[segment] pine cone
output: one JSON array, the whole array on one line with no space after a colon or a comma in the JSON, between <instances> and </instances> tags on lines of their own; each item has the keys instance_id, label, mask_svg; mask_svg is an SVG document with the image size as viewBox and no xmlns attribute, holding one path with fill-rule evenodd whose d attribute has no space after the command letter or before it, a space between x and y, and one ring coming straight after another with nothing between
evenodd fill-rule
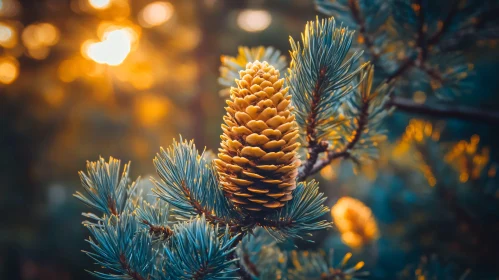
<instances>
[{"instance_id":1,"label":"pine cone","mask_svg":"<svg viewBox=\"0 0 499 280\"><path fill-rule=\"evenodd\" d=\"M297 169L299 162L296 151L299 145L296 141L298 133L294 115L290 111L290 102L291 96L287 94L288 88L283 88L284 79L279 79L280 75L278 70L266 62L255 61L246 65L246 69L239 72L241 80L236 80L238 88L231 88L231 99L227 101L226 113L224 120L226 125L222 125L223 132L221 146L218 157L215 161L221 183L226 194L237 207L250 211L266 211L283 207L287 201L292 199L292 192L296 186Z\"/></svg>"}]
</instances>

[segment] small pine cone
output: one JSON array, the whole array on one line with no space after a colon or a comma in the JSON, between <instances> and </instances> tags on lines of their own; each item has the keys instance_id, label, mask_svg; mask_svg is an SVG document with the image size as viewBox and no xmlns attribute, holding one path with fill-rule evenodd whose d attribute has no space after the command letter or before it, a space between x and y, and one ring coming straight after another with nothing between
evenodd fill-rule
<instances>
[{"instance_id":1,"label":"small pine cone","mask_svg":"<svg viewBox=\"0 0 499 280\"><path fill-rule=\"evenodd\" d=\"M292 192L296 186L297 169L299 161L296 151L299 146L297 141L298 133L294 115L290 111L290 102L291 96L287 94L288 88L283 88L284 79L279 79L280 72L266 62L255 61L246 65L246 70L240 71L240 80L236 80L238 88L231 88L231 97L226 108L227 113L224 117L225 125L222 125L223 132L221 146L218 157L215 161L221 183L226 194L234 204L240 208L250 211L267 211L283 207L287 201L292 200Z\"/></svg>"}]
</instances>

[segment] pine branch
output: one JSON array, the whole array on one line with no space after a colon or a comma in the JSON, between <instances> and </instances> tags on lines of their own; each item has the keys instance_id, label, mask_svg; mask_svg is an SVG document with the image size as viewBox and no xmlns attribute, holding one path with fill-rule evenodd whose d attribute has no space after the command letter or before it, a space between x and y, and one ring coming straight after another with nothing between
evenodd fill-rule
<instances>
[{"instance_id":1,"label":"pine branch","mask_svg":"<svg viewBox=\"0 0 499 280\"><path fill-rule=\"evenodd\" d=\"M236 264L236 265L239 269L237 271L240 277L240 279L247 280L252 280L253 278L251 274L252 274L258 277L259 276L259 272L255 264L251 262L249 255L247 253L243 253L243 255L242 259L248 268L249 271L250 269L251 275L242 264L240 259Z\"/></svg>"},{"instance_id":2,"label":"pine branch","mask_svg":"<svg viewBox=\"0 0 499 280\"><path fill-rule=\"evenodd\" d=\"M356 128L351 131L351 134L346 143L341 150L337 151L332 150L328 151L326 158L319 161L312 167L308 173L302 173L300 177L301 180L305 180L309 176L318 172L333 160L339 158L353 158L350 153L355 147L361 138L364 131L367 128L370 116L370 106L373 99L378 94L371 95L371 89L373 74L373 69L370 65L365 72L360 76L361 82L359 87L360 99L359 105L361 103L359 110L356 113Z\"/></svg>"},{"instance_id":3,"label":"pine branch","mask_svg":"<svg viewBox=\"0 0 499 280\"><path fill-rule=\"evenodd\" d=\"M151 236L163 240L167 239L173 235L173 231L169 225L170 212L170 208L168 204L161 200L156 200L155 204L151 204L144 200L139 200L135 206L134 213L137 219L148 231Z\"/></svg>"},{"instance_id":4,"label":"pine branch","mask_svg":"<svg viewBox=\"0 0 499 280\"><path fill-rule=\"evenodd\" d=\"M199 216L205 215L206 220L214 224L219 224L223 226L227 225L225 221L225 220L212 214L212 212L208 209L202 206L199 202L192 198L190 190L187 186L185 180L182 180L181 183L182 189L185 195L185 199L188 200Z\"/></svg>"},{"instance_id":5,"label":"pine branch","mask_svg":"<svg viewBox=\"0 0 499 280\"><path fill-rule=\"evenodd\" d=\"M204 215L207 221L213 224L217 224L223 227L227 226L229 228L229 232L233 234L239 234L233 244L234 248L241 240L245 236L246 232L243 228L249 224L248 219L242 219L241 221L237 221L227 220L217 216L212 213L214 212L203 206L197 201L191 197L190 191L184 180L182 183L182 188L184 192L186 198L191 204L199 215L202 216Z\"/></svg>"},{"instance_id":6,"label":"pine branch","mask_svg":"<svg viewBox=\"0 0 499 280\"><path fill-rule=\"evenodd\" d=\"M422 64L422 62L426 60L427 56L428 49L427 48L427 42L425 39L425 17L423 5L422 0L416 0L415 6L416 4L418 8L417 12L418 20L417 46L418 45L420 53L420 55L419 59L421 64Z\"/></svg>"},{"instance_id":7,"label":"pine branch","mask_svg":"<svg viewBox=\"0 0 499 280\"><path fill-rule=\"evenodd\" d=\"M292 280L305 279L319 279L324 280L347 279L359 279L364 278L370 274L365 271L359 271L364 267L364 262L359 262L353 266L347 265L352 255L351 253L347 253L337 265L334 261L334 252L331 248L328 253L324 254L324 252L296 251L292 251L290 255L292 263L294 267L288 271L288 279Z\"/></svg>"},{"instance_id":8,"label":"pine branch","mask_svg":"<svg viewBox=\"0 0 499 280\"><path fill-rule=\"evenodd\" d=\"M459 1L458 0L454 0L450 11L444 21L443 20L442 25L439 30L439 31L434 34L430 37L428 41L428 45L433 45L437 44L448 29L451 24L451 23L459 9L458 8Z\"/></svg>"},{"instance_id":9,"label":"pine branch","mask_svg":"<svg viewBox=\"0 0 499 280\"><path fill-rule=\"evenodd\" d=\"M418 57L412 57L406 58L396 70L386 78L387 82L395 80L401 76L407 71L414 66L418 67L434 79L441 81L443 80L439 73L424 66L424 62L427 58L428 54L428 48L439 43L443 35L444 35L458 10L458 1L454 1L453 7L444 21L439 31L432 35L429 39L425 40L425 34L424 30L425 20L424 12L421 0L417 0L416 3L419 7L418 14L418 28L417 43L420 53Z\"/></svg>"},{"instance_id":10,"label":"pine branch","mask_svg":"<svg viewBox=\"0 0 499 280\"><path fill-rule=\"evenodd\" d=\"M173 232L170 227L167 226L153 225L148 222L149 221L143 220L141 222L149 227L149 233L153 235L160 235L165 237L166 238L167 238L173 234Z\"/></svg>"},{"instance_id":11,"label":"pine branch","mask_svg":"<svg viewBox=\"0 0 499 280\"><path fill-rule=\"evenodd\" d=\"M251 272L252 274L258 277L259 275L258 269L257 268L255 264L251 262L251 261L248 254L244 254L243 259L246 264L248 268Z\"/></svg>"},{"instance_id":12,"label":"pine branch","mask_svg":"<svg viewBox=\"0 0 499 280\"><path fill-rule=\"evenodd\" d=\"M386 78L386 81L389 82L395 81L397 79L401 76L415 64L415 60L416 59L408 57L410 58L406 58L396 70Z\"/></svg>"},{"instance_id":13,"label":"pine branch","mask_svg":"<svg viewBox=\"0 0 499 280\"><path fill-rule=\"evenodd\" d=\"M317 113L319 109L319 105L321 98L322 93L321 89L322 89L325 78L326 71L326 67L324 67L319 70L318 78L316 82L315 87L312 93L312 99L310 107L310 112L307 120L306 135L306 139L308 143L309 156L307 161L304 166L304 172L308 173L315 163L317 159L319 153L323 151L321 149L323 145L319 145L317 141L316 129L317 123Z\"/></svg>"},{"instance_id":14,"label":"pine branch","mask_svg":"<svg viewBox=\"0 0 499 280\"><path fill-rule=\"evenodd\" d=\"M451 190L448 186L442 185L442 183L437 183L436 187L436 195L440 200L455 217L458 221L466 223L468 225L474 236L482 238L477 238L477 240L487 240L486 237L489 236L489 232L484 232L482 227L480 223L478 223L474 217L470 215L468 211L460 205L458 199L456 191ZM432 171L432 173L436 174L438 169L435 165L435 162L431 160L431 155L427 146L419 143L415 145L416 150L421 154L422 159L425 164L427 164ZM491 240L495 240L494 236Z\"/></svg>"},{"instance_id":15,"label":"pine branch","mask_svg":"<svg viewBox=\"0 0 499 280\"><path fill-rule=\"evenodd\" d=\"M176 208L173 209L179 219L187 220L197 215L204 215L209 222L223 226L228 226L233 227L232 220L238 220L239 216L235 213L233 205L227 199L218 184L217 176L211 162L207 161L203 156L199 154L192 141L189 142L185 141L178 142L174 141L173 145L166 150L162 149L154 161L158 173L161 179L160 181L153 180L156 186L153 191L161 199Z\"/></svg>"},{"instance_id":16,"label":"pine branch","mask_svg":"<svg viewBox=\"0 0 499 280\"><path fill-rule=\"evenodd\" d=\"M497 18L497 14L499 11L499 7L494 6L487 9L480 15L476 17L472 24L468 26L453 33L452 37L447 39L443 42L441 47L442 51L454 50L454 47L459 44L462 40L468 36L476 36L480 29L484 27L488 22Z\"/></svg>"},{"instance_id":17,"label":"pine branch","mask_svg":"<svg viewBox=\"0 0 499 280\"><path fill-rule=\"evenodd\" d=\"M318 161L310 171L308 175L303 178L304 180L309 176L318 172L323 168L329 164L335 159L342 158L346 159L351 157L350 150L353 149L358 142L361 137L362 133L367 125L368 124L369 114L368 112L369 108L369 100L365 100L361 108L361 112L358 119L358 125L351 138L347 145L340 151L328 151L326 158Z\"/></svg>"},{"instance_id":18,"label":"pine branch","mask_svg":"<svg viewBox=\"0 0 499 280\"><path fill-rule=\"evenodd\" d=\"M112 273L105 273L96 271L88 273L103 279L128 279L128 276L135 280L145 280L155 273L156 267L150 264L154 263L158 256L158 251L152 248L152 237L144 230L139 230L139 223L131 213L125 212L118 216L112 216L101 221L97 224L86 224L92 236L86 240L90 245L92 252L84 251L89 257L96 261L97 264L108 269Z\"/></svg>"},{"instance_id":19,"label":"pine branch","mask_svg":"<svg viewBox=\"0 0 499 280\"><path fill-rule=\"evenodd\" d=\"M133 280L146 280L146 278L142 277L139 273L133 270L128 263L126 259L126 257L122 252L119 257L119 261L122 267Z\"/></svg>"},{"instance_id":20,"label":"pine branch","mask_svg":"<svg viewBox=\"0 0 499 280\"><path fill-rule=\"evenodd\" d=\"M272 237L266 229L259 227L252 234L247 236L239 245L237 251L237 256L239 259L238 267L240 267L239 274L242 279L282 279L280 272L285 271L287 267L287 254L281 251L276 243L276 239Z\"/></svg>"},{"instance_id":21,"label":"pine branch","mask_svg":"<svg viewBox=\"0 0 499 280\"><path fill-rule=\"evenodd\" d=\"M117 216L121 214L126 207L128 199L135 189L136 183L127 186L129 178L129 169L130 163L125 164L121 177L120 176L120 161L111 157L108 163L102 158L95 162L87 162L87 173L80 171L79 173L82 185L84 189L85 193L76 192L74 196L85 204L107 215L113 215Z\"/></svg>"},{"instance_id":22,"label":"pine branch","mask_svg":"<svg viewBox=\"0 0 499 280\"><path fill-rule=\"evenodd\" d=\"M188 222L181 223L174 225L174 234L170 239L164 250L164 262L162 265L172 279L218 279L229 273L236 272L232 265L237 261L231 257L235 249L234 243L238 237L229 235L228 227L221 231L218 224L214 225L207 222L204 216L193 218Z\"/></svg>"},{"instance_id":23,"label":"pine branch","mask_svg":"<svg viewBox=\"0 0 499 280\"><path fill-rule=\"evenodd\" d=\"M376 53L374 49L374 41L368 33L366 27L365 21L361 14L361 13L358 0L348 0L348 6L350 9L354 20L359 27L359 32L363 38L363 41L365 45L369 51L372 57L371 62L374 63L378 60L379 56L379 53Z\"/></svg>"},{"instance_id":24,"label":"pine branch","mask_svg":"<svg viewBox=\"0 0 499 280\"><path fill-rule=\"evenodd\" d=\"M314 167L311 171L311 174L314 174L318 172L332 162L333 160L341 158L346 159L350 158L350 153L346 151L335 152L333 151L328 151L326 159L320 160Z\"/></svg>"},{"instance_id":25,"label":"pine branch","mask_svg":"<svg viewBox=\"0 0 499 280\"><path fill-rule=\"evenodd\" d=\"M257 225L265 228L272 236L278 240L284 240L290 238L302 238L307 235L310 236L312 231L323 230L331 227L330 223L324 220L319 219L330 210L323 204L325 200L324 194L319 192L318 184L313 180L309 182L299 182L293 194L294 198L278 211L270 214L264 219L257 221Z\"/></svg>"},{"instance_id":26,"label":"pine branch","mask_svg":"<svg viewBox=\"0 0 499 280\"><path fill-rule=\"evenodd\" d=\"M452 105L453 106L445 105L431 105L419 104L411 100L405 98L392 96L390 101L386 104L390 107L396 107L400 111L411 113L424 115L441 118L451 118L495 125L499 124L499 112L494 112L462 106Z\"/></svg>"},{"instance_id":27,"label":"pine branch","mask_svg":"<svg viewBox=\"0 0 499 280\"><path fill-rule=\"evenodd\" d=\"M302 45L290 39L292 50L291 55L293 60L291 64L290 73L288 80L297 122L302 132L305 136L308 150L308 158L300 169L299 177L303 178L307 176L315 164L320 153L326 151L327 147L328 135L331 129L341 124L342 120L338 115L338 109L342 103L342 99L353 93L355 86L351 84L358 72L365 68L367 63L358 67L354 65L362 53L357 52L347 59L348 52L353 40L353 33L344 28L336 28L334 17L330 19L308 23L302 36Z\"/></svg>"}]
</instances>

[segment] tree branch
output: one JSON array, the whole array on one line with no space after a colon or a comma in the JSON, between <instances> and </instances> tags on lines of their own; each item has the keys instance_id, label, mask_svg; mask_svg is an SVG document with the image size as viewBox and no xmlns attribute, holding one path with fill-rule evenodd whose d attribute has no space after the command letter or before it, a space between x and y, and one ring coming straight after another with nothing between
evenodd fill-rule
<instances>
[{"instance_id":1,"label":"tree branch","mask_svg":"<svg viewBox=\"0 0 499 280\"><path fill-rule=\"evenodd\" d=\"M480 15L474 18L474 20L471 25L467 26L464 28L456 31L451 38L446 39L442 44L441 49L444 51L452 51L461 41L469 36L476 36L480 28L482 28L490 21L496 19L496 16L499 11L499 7L493 6L488 9Z\"/></svg>"},{"instance_id":2,"label":"tree branch","mask_svg":"<svg viewBox=\"0 0 499 280\"><path fill-rule=\"evenodd\" d=\"M420 55L419 59L421 63L426 60L427 56L427 42L425 38L425 17L423 5L422 0L416 0L415 6L416 7L416 11L418 18L418 29L417 40L417 44L420 50Z\"/></svg>"},{"instance_id":3,"label":"tree branch","mask_svg":"<svg viewBox=\"0 0 499 280\"><path fill-rule=\"evenodd\" d=\"M154 235L164 236L165 239L173 235L173 232L170 227L166 226L161 226L153 225L147 221L146 220L142 220L142 222L143 224L148 226L149 228L149 234Z\"/></svg>"},{"instance_id":4,"label":"tree branch","mask_svg":"<svg viewBox=\"0 0 499 280\"><path fill-rule=\"evenodd\" d=\"M419 57L410 57L405 59L402 63L397 70L387 77L387 82L391 82L399 77L412 67L416 65L416 60L418 60L417 65L430 76L439 80L442 81L442 79L438 73L424 66L424 62L428 55L428 48L438 43L442 37L442 36L447 30L450 23L457 12L458 8L457 1L455 1L453 6L447 17L443 23L441 29L427 40L425 40L425 35L424 28L425 22L424 11L422 5L422 1L418 0L416 4L418 5L419 9L417 12L418 14L418 27L417 44L420 49L420 53Z\"/></svg>"},{"instance_id":5,"label":"tree branch","mask_svg":"<svg viewBox=\"0 0 499 280\"><path fill-rule=\"evenodd\" d=\"M318 143L316 136L317 116L319 103L321 98L321 92L323 84L325 79L326 73L326 68L324 67L320 69L318 78L314 89L312 93L311 108L310 113L307 119L306 135L306 139L308 143L308 159L302 166L300 173L305 174L309 173L312 168L317 160L319 153L323 152L328 147L322 143Z\"/></svg>"},{"instance_id":6,"label":"tree branch","mask_svg":"<svg viewBox=\"0 0 499 280\"><path fill-rule=\"evenodd\" d=\"M442 23L442 25L439 30L439 31L430 37L428 41L428 45L434 45L438 43L449 27L454 17L459 9L458 10L458 5L459 1L455 0L456 1L453 1L451 9L446 18Z\"/></svg>"},{"instance_id":7,"label":"tree branch","mask_svg":"<svg viewBox=\"0 0 499 280\"><path fill-rule=\"evenodd\" d=\"M310 173L310 175L314 174L318 172L329 164L334 160L340 158L345 158L345 159L350 157L350 153L346 151L335 152L333 151L328 151L328 153L326 159L323 159L318 162L317 163L312 169Z\"/></svg>"},{"instance_id":8,"label":"tree branch","mask_svg":"<svg viewBox=\"0 0 499 280\"><path fill-rule=\"evenodd\" d=\"M132 269L126 260L126 258L124 254L120 254L119 260L122 267L133 280L147 280L137 272Z\"/></svg>"},{"instance_id":9,"label":"tree branch","mask_svg":"<svg viewBox=\"0 0 499 280\"><path fill-rule=\"evenodd\" d=\"M379 56L379 52L377 54L374 48L374 42L370 35L369 35L367 31L365 22L361 14L360 8L359 5L358 0L349 0L348 5L352 13L352 15L355 21L359 27L359 32L361 35L363 39L363 41L365 45L369 51L372 57L372 61L370 62L374 63L378 60Z\"/></svg>"},{"instance_id":10,"label":"tree branch","mask_svg":"<svg viewBox=\"0 0 499 280\"><path fill-rule=\"evenodd\" d=\"M499 124L499 112L495 112L455 105L450 106L448 105L434 105L430 106L425 104L419 104L409 99L405 98L392 96L391 100L386 105L390 107L395 106L400 111L442 118L451 118L476 122L486 123L495 125Z\"/></svg>"},{"instance_id":11,"label":"tree branch","mask_svg":"<svg viewBox=\"0 0 499 280\"><path fill-rule=\"evenodd\" d=\"M241 236L243 231L241 230L242 226L240 223L235 223L230 221L226 221L226 220L217 216L208 209L204 207L197 201L192 198L190 192L189 188L187 188L185 181L182 181L182 188L186 197L199 215L205 215L206 220L213 224L218 224L222 226L228 226L231 233L241 233ZM241 240L243 236L240 237ZM238 241L234 243L239 243Z\"/></svg>"},{"instance_id":12,"label":"tree branch","mask_svg":"<svg viewBox=\"0 0 499 280\"><path fill-rule=\"evenodd\" d=\"M386 82L388 83L396 79L402 75L409 69L413 66L414 66L415 59L413 58L406 58L399 67L398 69L391 74L386 78Z\"/></svg>"},{"instance_id":13,"label":"tree branch","mask_svg":"<svg viewBox=\"0 0 499 280\"><path fill-rule=\"evenodd\" d=\"M351 158L350 150L352 150L361 138L362 133L366 127L368 123L369 115L369 99L363 100L363 104L360 110L360 114L358 120L358 126L352 134L352 139L345 146L341 151L334 151L332 150L328 151L326 158L319 161L312 167L308 173L304 173L300 174L298 180L301 181L305 180L307 177L318 172L323 168L329 164L334 160L340 158Z\"/></svg>"},{"instance_id":14,"label":"tree branch","mask_svg":"<svg viewBox=\"0 0 499 280\"><path fill-rule=\"evenodd\" d=\"M242 258L242 260L239 260L236 264L239 269L238 272L239 276L244 280L251 280L253 279L252 275L259 277L259 272L255 264L250 261L249 255L245 252L244 251ZM241 262L242 261L247 265L243 266ZM247 267L249 271L248 271L244 268Z\"/></svg>"}]
</instances>

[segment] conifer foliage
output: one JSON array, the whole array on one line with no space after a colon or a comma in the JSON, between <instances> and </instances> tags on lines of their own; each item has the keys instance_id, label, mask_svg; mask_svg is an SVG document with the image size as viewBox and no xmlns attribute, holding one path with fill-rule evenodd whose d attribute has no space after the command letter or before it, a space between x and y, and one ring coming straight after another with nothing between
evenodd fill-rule
<instances>
[{"instance_id":1,"label":"conifer foliage","mask_svg":"<svg viewBox=\"0 0 499 280\"><path fill-rule=\"evenodd\" d=\"M107 279L204 279L237 277L248 272L240 256L247 254L248 242L254 242L252 235L259 228L273 240L281 241L307 237L314 231L330 228L331 224L321 217L330 211L324 204L325 198L314 181L306 182L297 179L300 162L298 154L301 127L312 125L306 121L313 118L315 127L303 131L312 131L309 143L301 141L307 146L317 140L328 139L322 137L333 126L326 122L337 115L336 111L364 78L358 75L365 66L354 66L358 53L344 62L352 36L342 28L336 28L333 18L323 22L310 22L305 33L303 48L292 42L293 62L287 87L280 71L266 61L250 61L234 81L227 104L220 152L213 162L197 150L193 142L175 141L168 149L161 149L154 161L160 180L153 179L155 201L146 201L146 197L136 190L137 183L129 184L127 164L120 179L119 161L111 158L109 162L102 160L88 164L87 174L81 173L82 182L85 192L74 195L99 213L83 214L91 220L84 223L93 235L88 240L93 251L86 253L108 270L92 274ZM319 92L308 91L308 84L316 84L316 78L321 80ZM287 274L287 263L273 263L280 265L283 275ZM318 97L320 102L309 108L306 104ZM271 61L277 61L278 54L270 55ZM321 66L328 64L328 71L324 72Z\"/></svg>"},{"instance_id":2,"label":"conifer foliage","mask_svg":"<svg viewBox=\"0 0 499 280\"><path fill-rule=\"evenodd\" d=\"M88 163L87 174L80 173L84 192L74 195L97 212L84 214L89 220L84 224L92 234L88 241L92 250L86 253L106 271L91 273L104 279L287 279L355 279L366 275L361 261L352 267L346 268L350 253L338 264L330 260L331 253L286 251L277 246L279 242L308 237L312 232L330 228L331 224L322 216L330 211L324 204L326 197L319 191L318 182L306 179L337 158L351 159L356 165L377 157L379 142L385 138L382 122L392 109L390 104L392 79L376 81L373 66L368 62L362 62L363 50L351 50L355 33L331 18L307 22L300 40L291 39L291 62L286 76L282 77L280 72L285 66L285 59L272 48L241 48L238 58L223 57L219 82L225 87L231 86L226 109L218 158L213 160L198 151L192 141L175 141L166 149L161 148L154 161L159 178L154 180L154 201L146 201L146 196L137 191L137 183L130 183L128 164L120 176L120 161L113 159ZM377 225L372 221L372 234L362 240L365 234L356 232L361 244L378 238ZM331 13L339 7L319 0L319 9ZM371 220L370 213L366 213L358 215L364 220ZM369 50L375 49L372 41Z\"/></svg>"}]
</instances>

